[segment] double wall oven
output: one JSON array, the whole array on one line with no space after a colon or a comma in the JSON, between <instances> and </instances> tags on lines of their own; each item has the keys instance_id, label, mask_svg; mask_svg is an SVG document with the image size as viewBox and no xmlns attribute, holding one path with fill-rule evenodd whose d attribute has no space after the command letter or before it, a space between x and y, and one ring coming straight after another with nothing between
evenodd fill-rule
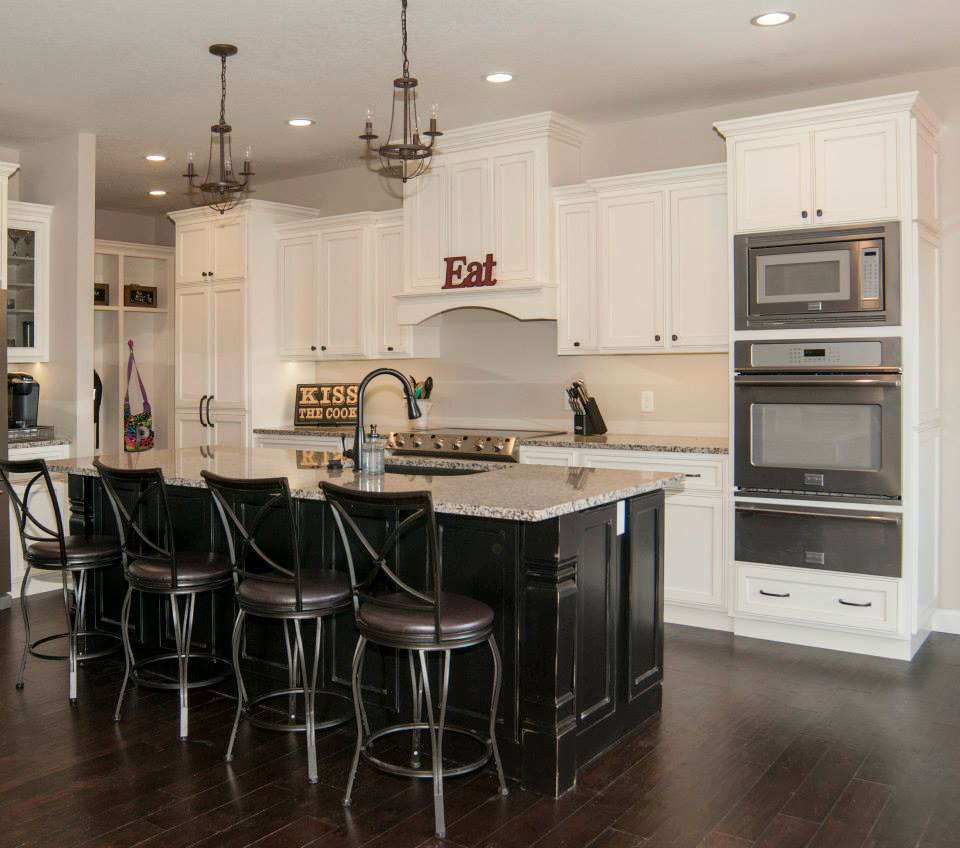
<instances>
[{"instance_id":1,"label":"double wall oven","mask_svg":"<svg viewBox=\"0 0 960 848\"><path fill-rule=\"evenodd\" d=\"M897 337L819 340L736 341L734 351L735 482L738 499L735 522L736 558L740 560L892 576L900 574L901 517L896 511L862 508L862 504L899 505L901 496L901 349ZM788 507L765 499L792 500ZM860 509L843 508L856 502Z\"/></svg>"}]
</instances>

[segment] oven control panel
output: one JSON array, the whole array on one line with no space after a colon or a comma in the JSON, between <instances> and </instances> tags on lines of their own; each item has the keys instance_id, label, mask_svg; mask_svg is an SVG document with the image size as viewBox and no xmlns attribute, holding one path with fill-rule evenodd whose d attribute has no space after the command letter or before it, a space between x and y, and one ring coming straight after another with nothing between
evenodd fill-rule
<instances>
[{"instance_id":1,"label":"oven control panel","mask_svg":"<svg viewBox=\"0 0 960 848\"><path fill-rule=\"evenodd\" d=\"M750 343L749 366L756 368L807 368L825 365L833 369L841 367L878 367L884 364L882 346L880 340L815 340L817 341L779 342L764 342Z\"/></svg>"}]
</instances>

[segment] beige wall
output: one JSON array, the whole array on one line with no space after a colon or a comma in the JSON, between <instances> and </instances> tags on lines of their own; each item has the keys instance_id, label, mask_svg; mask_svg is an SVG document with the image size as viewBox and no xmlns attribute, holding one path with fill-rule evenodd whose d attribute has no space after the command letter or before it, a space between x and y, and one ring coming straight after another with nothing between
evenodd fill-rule
<instances>
[{"instance_id":1,"label":"beige wall","mask_svg":"<svg viewBox=\"0 0 960 848\"><path fill-rule=\"evenodd\" d=\"M20 192L21 200L50 204L55 206L51 223L50 292L50 362L17 366L35 375L41 386L40 422L54 425L59 433L73 437L77 455L89 455L93 449L93 311L90 307L94 267L94 240L96 137L88 132L26 146L21 149Z\"/></svg>"},{"instance_id":2,"label":"beige wall","mask_svg":"<svg viewBox=\"0 0 960 848\"><path fill-rule=\"evenodd\" d=\"M175 238L175 226L164 214L141 214L96 208L95 237L99 239L154 245L173 246Z\"/></svg>"},{"instance_id":3,"label":"beige wall","mask_svg":"<svg viewBox=\"0 0 960 848\"><path fill-rule=\"evenodd\" d=\"M379 178L364 167L354 167L345 169L320 173L300 178L255 184L255 198L288 203L321 209L324 215L333 215L364 211L383 211L402 207L402 195L398 186L395 182Z\"/></svg>"}]
</instances>

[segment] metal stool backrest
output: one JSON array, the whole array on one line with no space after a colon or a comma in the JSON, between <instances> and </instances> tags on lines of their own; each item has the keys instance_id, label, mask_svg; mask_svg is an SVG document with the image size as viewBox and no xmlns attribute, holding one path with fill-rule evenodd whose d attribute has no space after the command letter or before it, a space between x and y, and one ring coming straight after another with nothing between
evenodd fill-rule
<instances>
[{"instance_id":1,"label":"metal stool backrest","mask_svg":"<svg viewBox=\"0 0 960 848\"><path fill-rule=\"evenodd\" d=\"M98 460L93 460L115 517L121 546L123 568L126 574L132 561L149 562L167 566L170 572L172 589L179 589L175 536L163 474L159 468L139 469L122 469L106 466ZM121 495L122 490L133 489L134 494L132 505L128 507Z\"/></svg>"},{"instance_id":2,"label":"metal stool backrest","mask_svg":"<svg viewBox=\"0 0 960 848\"><path fill-rule=\"evenodd\" d=\"M42 542L55 542L59 544L61 566L66 567L65 536L60 508L46 462L42 458L28 460L0 460L0 479L14 508L24 559L29 559L28 550L31 544ZM31 498L39 494L40 490L34 488L41 479L46 498L54 517L55 527L51 528L38 519L35 508L31 508ZM31 475L24 485L22 495L17 490L10 475Z\"/></svg>"},{"instance_id":3,"label":"metal stool backrest","mask_svg":"<svg viewBox=\"0 0 960 848\"><path fill-rule=\"evenodd\" d=\"M406 599L404 603L395 605L408 610L412 605L432 611L437 638L442 642L441 621L441 595L442 567L437 524L431 495L428 491L391 493L360 492L323 482L321 488L333 514L346 555L351 584L355 617L362 602L370 601L389 606L382 596L373 595L370 590L383 578ZM388 561L401 539L420 524L426 537L425 570L429 588L420 592L402 579ZM380 546L373 545L351 514L351 510L367 517L384 519L390 529ZM363 575L359 573L354 555L356 547L367 561L367 570Z\"/></svg>"},{"instance_id":4,"label":"metal stool backrest","mask_svg":"<svg viewBox=\"0 0 960 848\"><path fill-rule=\"evenodd\" d=\"M302 575L298 524L287 478L240 479L224 477L204 470L202 475L211 493L221 519L227 539L229 556L237 583L249 577L274 582L290 584L294 586L297 613L303 611ZM289 567L278 562L278 556L269 554L265 548L267 539L271 548L280 547Z\"/></svg>"}]
</instances>

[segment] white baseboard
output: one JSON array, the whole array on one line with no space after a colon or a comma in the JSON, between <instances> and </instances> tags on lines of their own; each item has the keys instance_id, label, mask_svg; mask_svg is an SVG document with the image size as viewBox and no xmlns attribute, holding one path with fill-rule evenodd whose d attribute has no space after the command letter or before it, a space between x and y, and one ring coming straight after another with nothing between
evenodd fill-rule
<instances>
[{"instance_id":1,"label":"white baseboard","mask_svg":"<svg viewBox=\"0 0 960 848\"><path fill-rule=\"evenodd\" d=\"M955 609L939 608L934 613L932 621L932 629L937 632L940 632L960 635L960 609Z\"/></svg>"},{"instance_id":2,"label":"white baseboard","mask_svg":"<svg viewBox=\"0 0 960 848\"><path fill-rule=\"evenodd\" d=\"M664 606L664 622L702 628L729 631L733 631L733 620L725 611L697 608L666 602Z\"/></svg>"}]
</instances>

